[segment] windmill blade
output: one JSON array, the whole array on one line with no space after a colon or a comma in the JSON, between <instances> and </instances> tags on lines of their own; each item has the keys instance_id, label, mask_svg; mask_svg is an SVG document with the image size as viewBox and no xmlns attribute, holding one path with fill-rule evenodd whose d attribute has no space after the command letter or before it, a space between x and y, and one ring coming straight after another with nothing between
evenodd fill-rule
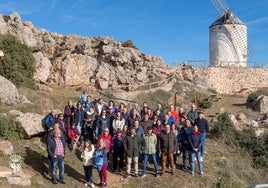
<instances>
[{"instance_id":1,"label":"windmill blade","mask_svg":"<svg viewBox=\"0 0 268 188\"><path fill-rule=\"evenodd\" d=\"M228 11L229 9L229 8L225 0L211 0L212 3L219 12L220 14L224 14L223 13Z\"/></svg>"}]
</instances>

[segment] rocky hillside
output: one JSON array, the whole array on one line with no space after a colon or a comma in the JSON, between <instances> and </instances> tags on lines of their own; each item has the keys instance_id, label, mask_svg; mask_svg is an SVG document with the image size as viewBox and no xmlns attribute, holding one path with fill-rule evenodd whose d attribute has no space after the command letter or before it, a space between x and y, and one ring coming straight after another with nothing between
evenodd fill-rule
<instances>
[{"instance_id":1,"label":"rocky hillside","mask_svg":"<svg viewBox=\"0 0 268 188\"><path fill-rule=\"evenodd\" d=\"M112 86L121 86L134 85L148 82L148 76L152 77L156 75L163 77L169 76L169 71L162 68L166 67L161 57L157 57L145 54L136 49L128 47L123 47L122 42L115 41L111 38L102 36L92 38L73 35L64 35L50 32L46 30L37 28L29 21L22 21L20 17L16 12L8 16L4 15L0 15L0 34L10 34L15 36L22 42L30 47L36 60L36 67L35 79L38 83L47 85L48 84L63 86L93 86L101 89L105 89Z\"/></svg>"}]
</instances>

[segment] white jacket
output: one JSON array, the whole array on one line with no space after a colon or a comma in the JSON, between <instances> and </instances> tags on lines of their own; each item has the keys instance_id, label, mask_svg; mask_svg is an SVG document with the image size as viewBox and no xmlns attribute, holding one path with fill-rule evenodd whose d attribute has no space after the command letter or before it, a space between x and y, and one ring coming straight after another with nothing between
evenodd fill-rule
<instances>
[{"instance_id":1,"label":"white jacket","mask_svg":"<svg viewBox=\"0 0 268 188\"><path fill-rule=\"evenodd\" d=\"M95 151L94 145L91 145L92 149L93 150L89 151L88 150L86 147L85 150L82 152L81 157L83 161L83 165L86 166L93 165L93 159L94 149Z\"/></svg>"}]
</instances>

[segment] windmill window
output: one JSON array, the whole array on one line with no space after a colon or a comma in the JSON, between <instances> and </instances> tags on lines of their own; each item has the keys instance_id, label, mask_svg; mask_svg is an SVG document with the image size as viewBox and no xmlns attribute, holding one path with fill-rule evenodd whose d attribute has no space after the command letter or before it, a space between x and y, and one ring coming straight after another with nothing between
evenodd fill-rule
<instances>
[{"instance_id":1,"label":"windmill window","mask_svg":"<svg viewBox=\"0 0 268 188\"><path fill-rule=\"evenodd\" d=\"M221 26L219 26L219 29L221 29Z\"/></svg>"}]
</instances>

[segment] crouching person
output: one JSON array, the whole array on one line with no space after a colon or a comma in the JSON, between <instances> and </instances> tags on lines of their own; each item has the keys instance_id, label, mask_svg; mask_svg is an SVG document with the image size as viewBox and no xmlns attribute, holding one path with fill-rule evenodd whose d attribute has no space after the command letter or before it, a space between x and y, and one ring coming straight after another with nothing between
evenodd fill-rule
<instances>
[{"instance_id":1,"label":"crouching person","mask_svg":"<svg viewBox=\"0 0 268 188\"><path fill-rule=\"evenodd\" d=\"M61 184L66 184L64 180L64 164L65 150L66 142L65 144L65 139L61 133L61 130L59 129L54 129L53 132L53 134L47 138L47 150L48 154L51 159L52 165L52 173L51 175L53 184L57 184L56 171L57 167L59 170L59 178L58 182L63 183Z\"/></svg>"}]
</instances>

